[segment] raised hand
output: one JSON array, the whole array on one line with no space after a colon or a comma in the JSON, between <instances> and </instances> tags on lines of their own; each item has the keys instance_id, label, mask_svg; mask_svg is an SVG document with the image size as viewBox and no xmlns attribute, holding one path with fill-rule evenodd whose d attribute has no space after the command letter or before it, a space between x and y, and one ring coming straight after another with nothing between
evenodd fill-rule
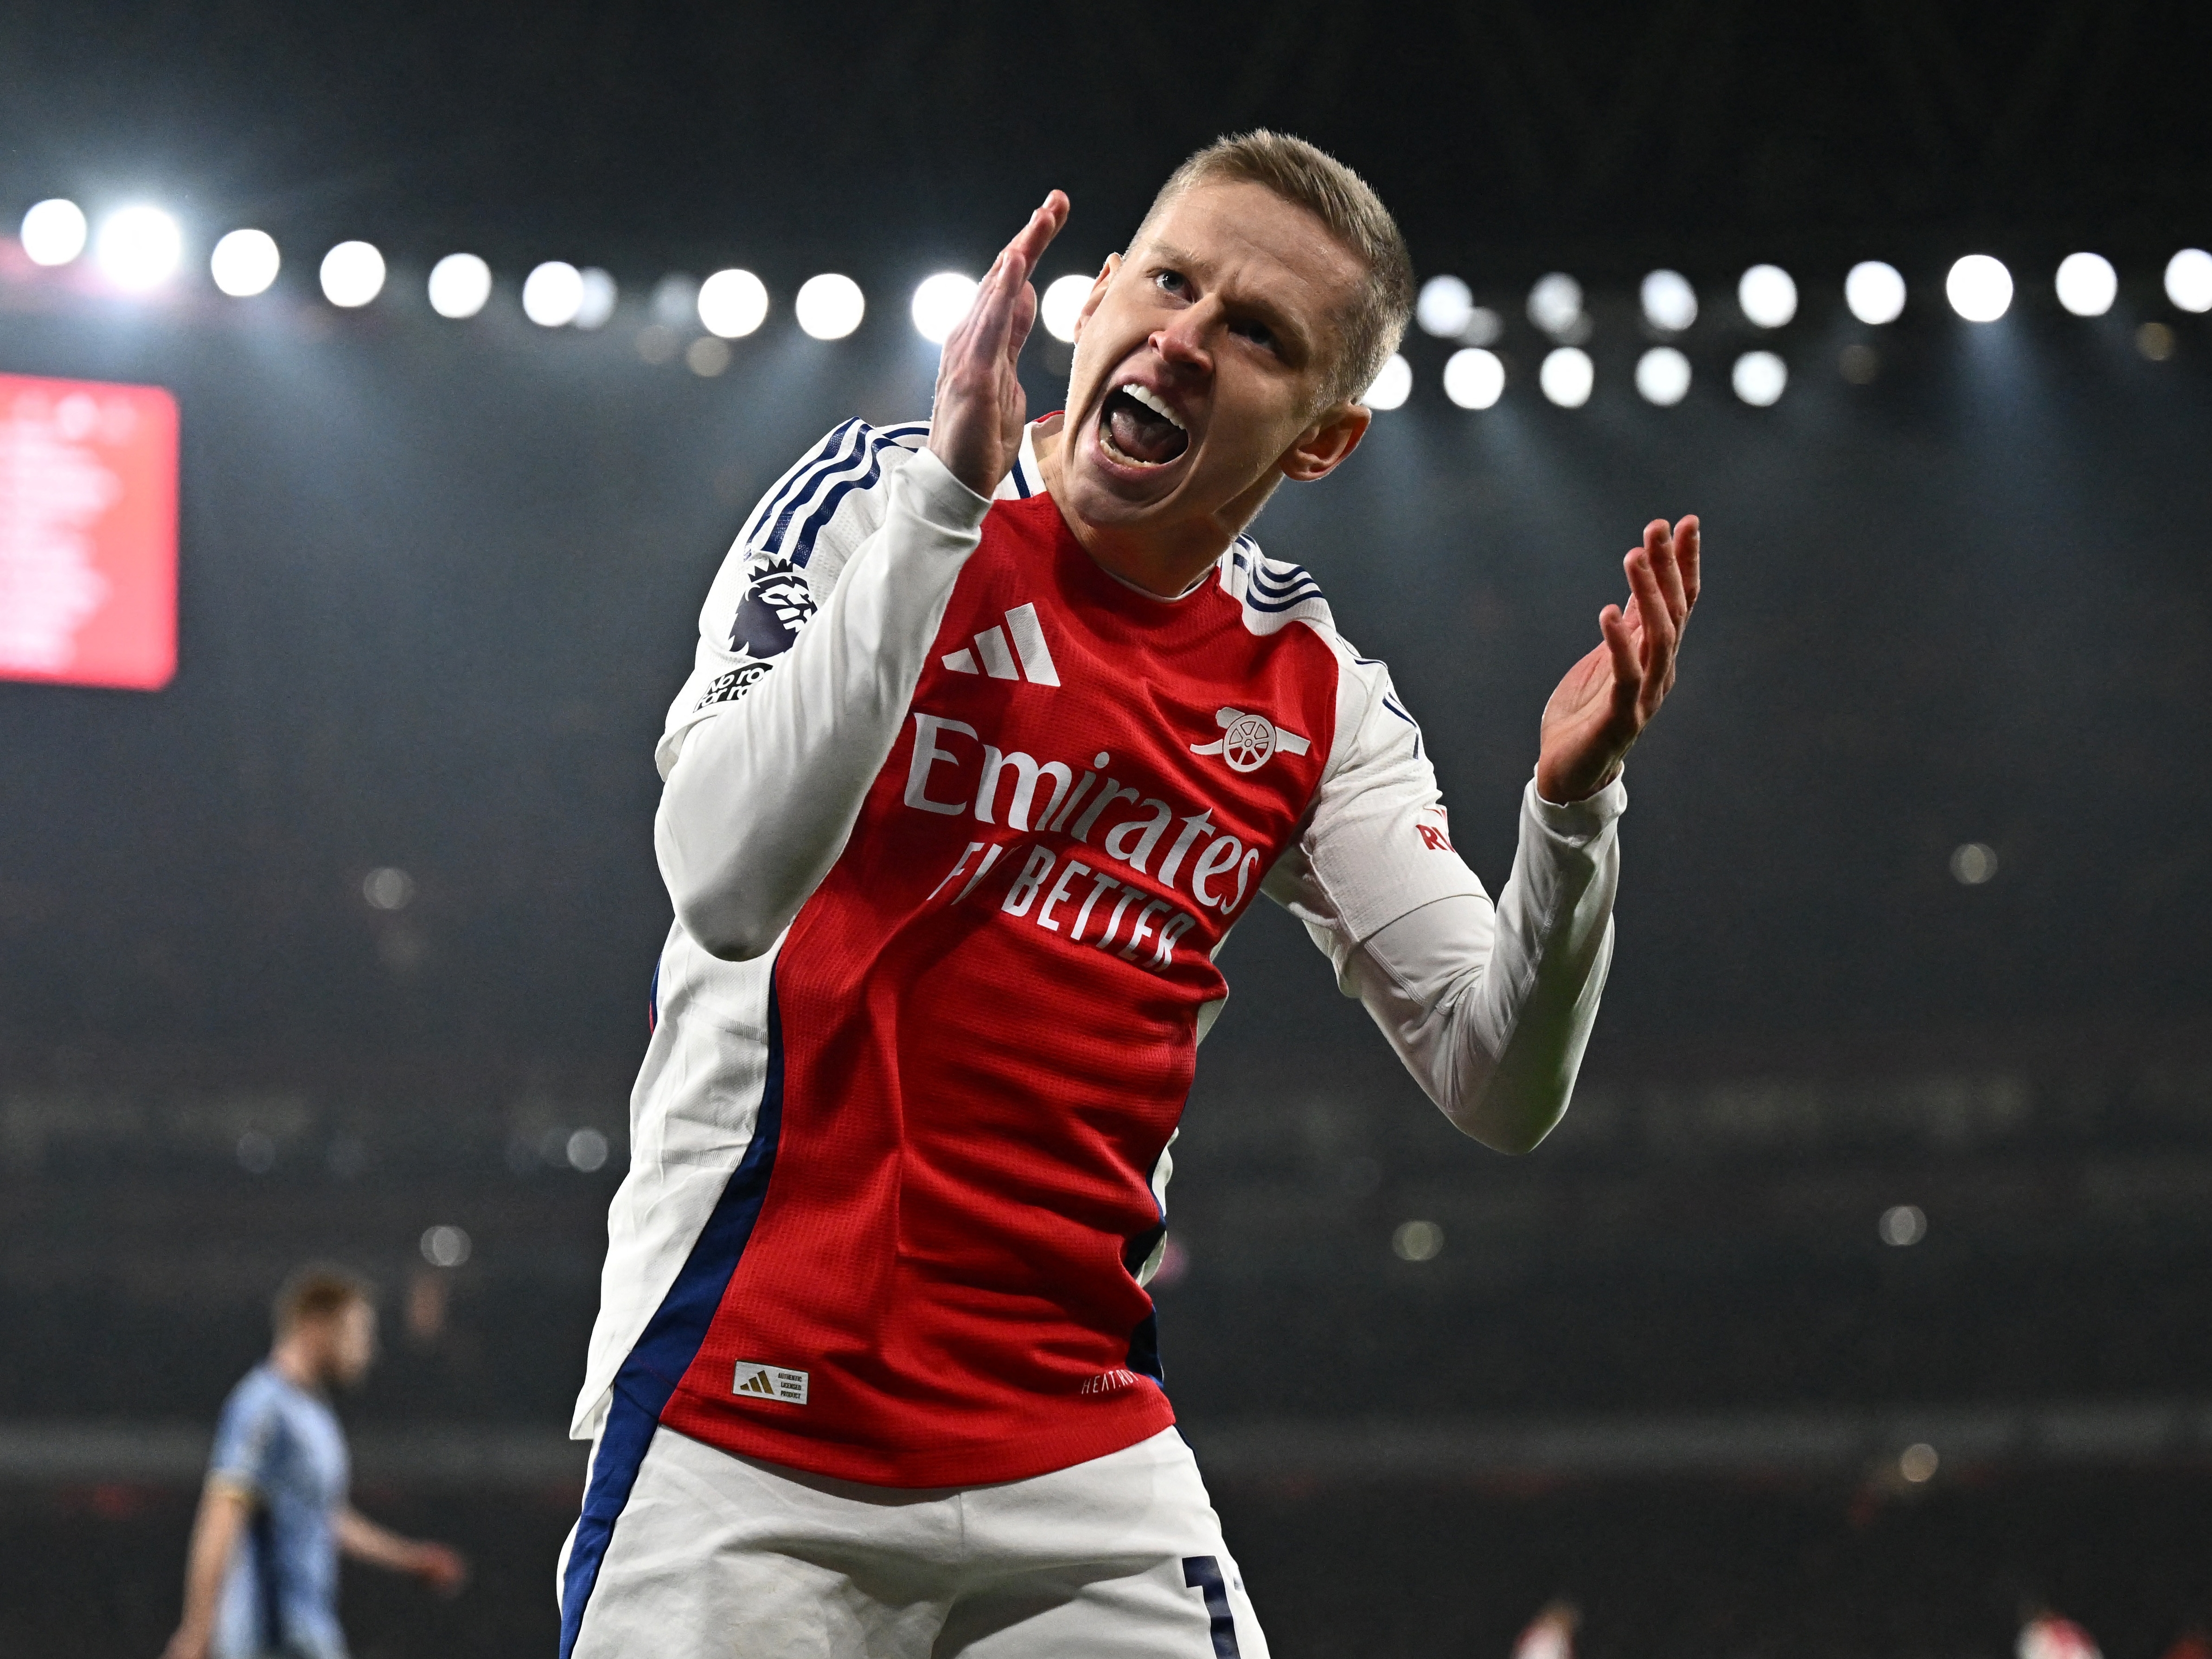
<instances>
[{"instance_id":1,"label":"raised hand","mask_svg":"<svg viewBox=\"0 0 2212 1659\"><path fill-rule=\"evenodd\" d=\"M1027 404L1016 371L1017 360L1036 319L1038 301L1029 280L1042 254L1066 222L1071 207L1065 193L1054 189L999 257L982 280L969 313L945 341L939 366L927 447L963 483L981 495L990 495L1012 468L1019 450Z\"/></svg>"},{"instance_id":2,"label":"raised hand","mask_svg":"<svg viewBox=\"0 0 2212 1659\"><path fill-rule=\"evenodd\" d=\"M1672 527L1662 519L1647 525L1643 543L1623 561L1632 592L1627 607L1608 605L1599 617L1602 641L1570 671L1547 702L1541 719L1537 784L1542 798L1559 805L1585 799L1611 781L1674 684L1680 637L1699 592L1700 528L1697 518L1690 515Z\"/></svg>"}]
</instances>

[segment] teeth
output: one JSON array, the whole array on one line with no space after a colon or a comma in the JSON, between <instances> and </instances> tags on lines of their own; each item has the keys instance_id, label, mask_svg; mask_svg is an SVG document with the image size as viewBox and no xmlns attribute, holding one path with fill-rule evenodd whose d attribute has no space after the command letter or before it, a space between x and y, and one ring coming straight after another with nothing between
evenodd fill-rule
<instances>
[{"instance_id":1,"label":"teeth","mask_svg":"<svg viewBox=\"0 0 2212 1659\"><path fill-rule=\"evenodd\" d=\"M1146 387L1137 383L1129 383L1120 386L1118 390L1166 420L1179 431L1186 429L1183 423L1163 399Z\"/></svg>"}]
</instances>

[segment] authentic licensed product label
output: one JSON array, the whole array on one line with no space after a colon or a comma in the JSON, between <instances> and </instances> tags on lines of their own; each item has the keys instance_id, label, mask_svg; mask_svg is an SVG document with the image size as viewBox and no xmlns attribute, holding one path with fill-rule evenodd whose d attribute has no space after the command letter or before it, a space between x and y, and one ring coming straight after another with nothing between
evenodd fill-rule
<instances>
[{"instance_id":1,"label":"authentic licensed product label","mask_svg":"<svg viewBox=\"0 0 2212 1659\"><path fill-rule=\"evenodd\" d=\"M809 1374L806 1370L793 1370L742 1360L736 1364L732 1390L737 1395L770 1399L802 1407L809 1402Z\"/></svg>"}]
</instances>

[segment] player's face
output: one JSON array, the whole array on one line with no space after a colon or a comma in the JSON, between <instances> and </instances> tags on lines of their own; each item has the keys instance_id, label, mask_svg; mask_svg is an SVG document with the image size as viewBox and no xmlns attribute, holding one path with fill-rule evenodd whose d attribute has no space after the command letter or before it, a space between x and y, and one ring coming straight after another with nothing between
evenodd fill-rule
<instances>
[{"instance_id":1,"label":"player's face","mask_svg":"<svg viewBox=\"0 0 2212 1659\"><path fill-rule=\"evenodd\" d=\"M1061 504L1090 524L1131 530L1196 519L1224 519L1239 529L1282 476L1317 477L1344 459L1365 428L1366 412L1355 405L1321 404L1340 342L1340 324L1364 276L1358 261L1312 214L1255 184L1201 184L1178 197L1097 279L1078 325L1061 453Z\"/></svg>"},{"instance_id":2,"label":"player's face","mask_svg":"<svg viewBox=\"0 0 2212 1659\"><path fill-rule=\"evenodd\" d=\"M375 1310L363 1301L350 1302L332 1318L326 1364L327 1372L331 1381L348 1387L362 1380L373 1364L378 1352Z\"/></svg>"}]
</instances>

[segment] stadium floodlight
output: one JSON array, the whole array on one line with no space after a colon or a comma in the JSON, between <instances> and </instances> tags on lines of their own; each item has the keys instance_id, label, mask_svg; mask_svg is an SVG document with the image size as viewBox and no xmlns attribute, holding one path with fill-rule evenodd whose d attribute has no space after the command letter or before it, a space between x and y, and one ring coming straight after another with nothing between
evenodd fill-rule
<instances>
[{"instance_id":1,"label":"stadium floodlight","mask_svg":"<svg viewBox=\"0 0 2212 1659\"><path fill-rule=\"evenodd\" d=\"M1406 403L1412 389L1413 375L1411 366L1401 354L1393 353L1359 400L1367 408L1376 410L1396 410Z\"/></svg>"},{"instance_id":2,"label":"stadium floodlight","mask_svg":"<svg viewBox=\"0 0 2212 1659\"><path fill-rule=\"evenodd\" d=\"M160 210L148 205L131 205L117 210L102 222L94 239L94 257L102 274L118 288L140 292L157 286L175 273L182 256L182 234L174 219Z\"/></svg>"},{"instance_id":3,"label":"stadium floodlight","mask_svg":"<svg viewBox=\"0 0 2212 1659\"><path fill-rule=\"evenodd\" d=\"M2079 252L2067 256L2058 265L2055 280L2057 295L2064 309L2078 317L2102 316L2110 310L2117 297L2117 274L2109 261L2094 252Z\"/></svg>"},{"instance_id":4,"label":"stadium floodlight","mask_svg":"<svg viewBox=\"0 0 2212 1659\"><path fill-rule=\"evenodd\" d=\"M521 294L521 305L527 319L545 328L558 328L574 323L581 308L585 292L581 272L571 264L558 260L542 263L533 268L525 280Z\"/></svg>"},{"instance_id":5,"label":"stadium floodlight","mask_svg":"<svg viewBox=\"0 0 2212 1659\"><path fill-rule=\"evenodd\" d=\"M856 282L842 274L825 273L809 278L799 289L794 301L794 313L803 331L815 339L828 341L845 338L858 328L865 314L865 296Z\"/></svg>"},{"instance_id":6,"label":"stadium floodlight","mask_svg":"<svg viewBox=\"0 0 2212 1659\"><path fill-rule=\"evenodd\" d=\"M1528 317L1540 330L1556 337L1571 331L1583 318L1583 293L1580 284L1570 275L1555 271L1540 278L1531 289L1527 303Z\"/></svg>"},{"instance_id":7,"label":"stadium floodlight","mask_svg":"<svg viewBox=\"0 0 2212 1659\"><path fill-rule=\"evenodd\" d=\"M1474 314L1474 297L1468 285L1458 276L1444 275L1430 278L1419 290L1415 312L1417 323L1425 333L1439 338L1457 339L1464 333Z\"/></svg>"},{"instance_id":8,"label":"stadium floodlight","mask_svg":"<svg viewBox=\"0 0 2212 1659\"><path fill-rule=\"evenodd\" d=\"M434 311L443 318L458 320L473 318L480 313L489 298L493 280L488 263L477 255L463 252L446 255L434 265L428 280L428 298Z\"/></svg>"},{"instance_id":9,"label":"stadium floodlight","mask_svg":"<svg viewBox=\"0 0 2212 1659\"><path fill-rule=\"evenodd\" d=\"M1680 333L1693 325L1699 309L1693 286L1680 273L1666 268L1651 271L1643 279L1638 295L1644 319L1653 327L1669 333Z\"/></svg>"},{"instance_id":10,"label":"stadium floodlight","mask_svg":"<svg viewBox=\"0 0 2212 1659\"><path fill-rule=\"evenodd\" d=\"M1997 874L2000 861L1995 849L1985 842L1970 842L1955 848L1950 858L1950 868L1954 878L1960 884L1972 886L1985 884Z\"/></svg>"},{"instance_id":11,"label":"stadium floodlight","mask_svg":"<svg viewBox=\"0 0 2212 1659\"><path fill-rule=\"evenodd\" d=\"M1869 325L1881 325L1894 321L1903 310L1907 289L1900 272L1885 261L1871 260L1856 263L1846 276L1844 292L1847 307L1856 319Z\"/></svg>"},{"instance_id":12,"label":"stadium floodlight","mask_svg":"<svg viewBox=\"0 0 2212 1659\"><path fill-rule=\"evenodd\" d=\"M425 1261L435 1267L450 1269L465 1264L471 1255L472 1242L465 1230L451 1224L429 1226L421 1236L418 1247Z\"/></svg>"},{"instance_id":13,"label":"stadium floodlight","mask_svg":"<svg viewBox=\"0 0 2212 1659\"><path fill-rule=\"evenodd\" d=\"M1738 304L1744 316L1757 327L1771 330L1784 326L1795 318L1798 307L1798 291L1793 278L1781 267L1770 264L1759 264L1745 270L1739 281L1737 291Z\"/></svg>"},{"instance_id":14,"label":"stadium floodlight","mask_svg":"<svg viewBox=\"0 0 2212 1659\"><path fill-rule=\"evenodd\" d=\"M1580 408L1589 400L1594 383L1594 365L1587 353L1574 346L1559 347L1547 354L1539 369L1540 386L1547 400L1562 408Z\"/></svg>"},{"instance_id":15,"label":"stadium floodlight","mask_svg":"<svg viewBox=\"0 0 2212 1659\"><path fill-rule=\"evenodd\" d=\"M941 346L968 313L974 302L979 286L975 280L957 272L939 272L925 278L917 287L911 301L910 314L915 331L928 343Z\"/></svg>"},{"instance_id":16,"label":"stadium floodlight","mask_svg":"<svg viewBox=\"0 0 2212 1659\"><path fill-rule=\"evenodd\" d=\"M1732 371L1732 386L1736 396L1747 404L1762 408L1771 406L1780 399L1788 383L1788 369L1784 359L1771 351L1754 350L1738 356Z\"/></svg>"},{"instance_id":17,"label":"stadium floodlight","mask_svg":"<svg viewBox=\"0 0 2212 1659\"><path fill-rule=\"evenodd\" d=\"M1443 388L1449 399L1458 407L1469 410L1486 410L1497 404L1505 386L1505 373L1502 360L1494 353L1484 348L1467 348L1454 353L1446 363L1443 375Z\"/></svg>"},{"instance_id":18,"label":"stadium floodlight","mask_svg":"<svg viewBox=\"0 0 2212 1659\"><path fill-rule=\"evenodd\" d=\"M572 325L580 330L595 330L604 325L612 316L618 297L618 288L612 276L602 268L586 268L580 273L582 289L580 301Z\"/></svg>"},{"instance_id":19,"label":"stadium floodlight","mask_svg":"<svg viewBox=\"0 0 2212 1659\"><path fill-rule=\"evenodd\" d=\"M696 308L700 323L712 334L724 339L741 337L753 333L765 319L769 303L768 293L761 279L749 270L733 268L714 272L698 289Z\"/></svg>"},{"instance_id":20,"label":"stadium floodlight","mask_svg":"<svg viewBox=\"0 0 2212 1659\"><path fill-rule=\"evenodd\" d=\"M1954 311L1963 319L1976 323L1993 322L2004 315L2013 298L2014 284L2009 271L2000 260L1985 254L1969 254L1954 263L1946 279L1946 294Z\"/></svg>"},{"instance_id":21,"label":"stadium floodlight","mask_svg":"<svg viewBox=\"0 0 2212 1659\"><path fill-rule=\"evenodd\" d=\"M2178 309L2195 314L2212 311L2212 253L2199 248L2188 248L2174 253L2165 270L2164 284L2168 298Z\"/></svg>"},{"instance_id":22,"label":"stadium floodlight","mask_svg":"<svg viewBox=\"0 0 2212 1659\"><path fill-rule=\"evenodd\" d=\"M1094 285L1094 278L1071 273L1054 279L1043 292L1040 307L1040 318L1048 333L1054 338L1066 343L1073 341L1076 325Z\"/></svg>"},{"instance_id":23,"label":"stadium floodlight","mask_svg":"<svg viewBox=\"0 0 2212 1659\"><path fill-rule=\"evenodd\" d=\"M83 252L89 230L84 213L74 202L63 198L51 198L37 203L25 213L20 227L20 240L26 255L36 264L51 267L68 264Z\"/></svg>"},{"instance_id":24,"label":"stadium floodlight","mask_svg":"<svg viewBox=\"0 0 2212 1659\"><path fill-rule=\"evenodd\" d=\"M1635 374L1636 388L1647 402L1668 408L1680 403L1688 392L1693 376L1688 357L1674 348L1662 346L1649 349L1639 358Z\"/></svg>"},{"instance_id":25,"label":"stadium floodlight","mask_svg":"<svg viewBox=\"0 0 2212 1659\"><path fill-rule=\"evenodd\" d=\"M252 297L265 292L274 282L281 266L281 256L276 240L263 230L240 228L227 234L216 243L209 260L211 277L220 292L232 297Z\"/></svg>"},{"instance_id":26,"label":"stadium floodlight","mask_svg":"<svg viewBox=\"0 0 2212 1659\"><path fill-rule=\"evenodd\" d=\"M362 240L346 240L333 246L324 257L319 273L320 285L330 303L342 308L359 308L375 300L384 285L386 271L382 254L372 245Z\"/></svg>"}]
</instances>

